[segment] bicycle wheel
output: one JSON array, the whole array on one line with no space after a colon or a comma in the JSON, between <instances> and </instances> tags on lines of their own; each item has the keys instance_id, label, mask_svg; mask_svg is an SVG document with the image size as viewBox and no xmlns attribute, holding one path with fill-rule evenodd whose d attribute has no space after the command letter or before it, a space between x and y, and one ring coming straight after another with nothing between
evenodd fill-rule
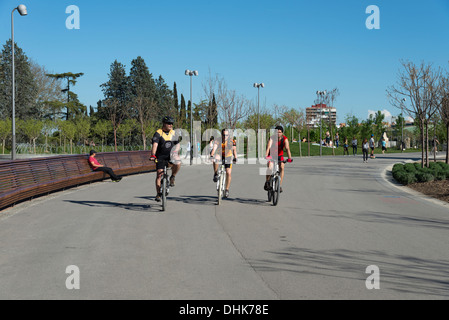
<instances>
[{"instance_id":1,"label":"bicycle wheel","mask_svg":"<svg viewBox=\"0 0 449 320\"><path fill-rule=\"evenodd\" d=\"M272 195L273 205L276 206L277 204L279 199L280 189L280 181L279 177L275 177L273 181L273 197Z\"/></svg>"},{"instance_id":2,"label":"bicycle wheel","mask_svg":"<svg viewBox=\"0 0 449 320\"><path fill-rule=\"evenodd\" d=\"M164 174L162 178L161 184L162 200L162 211L165 211L167 203L166 193L167 189L167 180L165 174Z\"/></svg>"},{"instance_id":3,"label":"bicycle wheel","mask_svg":"<svg viewBox=\"0 0 449 320\"><path fill-rule=\"evenodd\" d=\"M223 184L224 176L222 172L221 171L219 175L218 190L218 205L220 205L222 201L223 193L223 187L222 189Z\"/></svg>"}]
</instances>

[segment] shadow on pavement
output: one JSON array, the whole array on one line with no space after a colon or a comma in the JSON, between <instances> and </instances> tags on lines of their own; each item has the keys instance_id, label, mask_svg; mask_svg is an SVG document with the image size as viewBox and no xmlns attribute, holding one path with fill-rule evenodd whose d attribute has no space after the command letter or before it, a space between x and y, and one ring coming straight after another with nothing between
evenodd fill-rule
<instances>
[{"instance_id":1,"label":"shadow on pavement","mask_svg":"<svg viewBox=\"0 0 449 320\"><path fill-rule=\"evenodd\" d=\"M267 251L269 258L249 261L254 269L261 272L283 272L306 276L311 276L332 277L350 279L361 282L362 287L369 274L365 273L368 266L375 265L379 267L380 273L380 284L382 289L386 289L406 294L424 295L430 299L438 297L447 299L449 295L449 280L446 275L449 267L449 260L422 259L406 255L390 255L381 251L353 251L345 249L322 250L294 247L287 247L276 251Z\"/></svg>"},{"instance_id":2,"label":"shadow on pavement","mask_svg":"<svg viewBox=\"0 0 449 320\"><path fill-rule=\"evenodd\" d=\"M97 201L67 200L63 201L90 207L106 207L121 208L127 210L145 212L161 212L160 205L154 205L139 203L138 204L132 203L122 203L107 201Z\"/></svg>"}]
</instances>

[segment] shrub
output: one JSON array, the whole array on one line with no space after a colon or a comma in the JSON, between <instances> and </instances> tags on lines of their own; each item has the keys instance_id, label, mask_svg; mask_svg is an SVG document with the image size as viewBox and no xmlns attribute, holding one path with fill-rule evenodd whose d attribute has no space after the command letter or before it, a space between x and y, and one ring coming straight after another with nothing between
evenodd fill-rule
<instances>
[{"instance_id":1,"label":"shrub","mask_svg":"<svg viewBox=\"0 0 449 320\"><path fill-rule=\"evenodd\" d=\"M416 172L417 170L414 164L412 163L407 163L404 165L404 169L408 172Z\"/></svg>"},{"instance_id":2,"label":"shrub","mask_svg":"<svg viewBox=\"0 0 449 320\"><path fill-rule=\"evenodd\" d=\"M392 169L392 172L393 174L398 171L404 171L404 165L400 163L398 163L394 165Z\"/></svg>"},{"instance_id":3,"label":"shrub","mask_svg":"<svg viewBox=\"0 0 449 320\"><path fill-rule=\"evenodd\" d=\"M418 182L427 182L432 181L435 179L434 175L429 172L425 170L421 170L416 173L416 177Z\"/></svg>"}]
</instances>

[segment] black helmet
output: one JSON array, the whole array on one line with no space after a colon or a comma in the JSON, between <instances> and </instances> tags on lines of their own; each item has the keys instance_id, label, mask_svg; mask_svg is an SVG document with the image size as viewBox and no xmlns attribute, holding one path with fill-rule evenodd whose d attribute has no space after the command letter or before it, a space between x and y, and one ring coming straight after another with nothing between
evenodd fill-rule
<instances>
[{"instance_id":1,"label":"black helmet","mask_svg":"<svg viewBox=\"0 0 449 320\"><path fill-rule=\"evenodd\" d=\"M173 124L175 122L173 118L169 116L165 116L162 120L162 123L166 123Z\"/></svg>"}]
</instances>

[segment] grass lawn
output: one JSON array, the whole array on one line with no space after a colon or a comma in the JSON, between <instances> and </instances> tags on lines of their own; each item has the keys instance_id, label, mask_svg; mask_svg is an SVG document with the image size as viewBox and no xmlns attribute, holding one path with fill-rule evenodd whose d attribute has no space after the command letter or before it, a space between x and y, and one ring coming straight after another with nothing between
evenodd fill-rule
<instances>
[{"instance_id":1,"label":"grass lawn","mask_svg":"<svg viewBox=\"0 0 449 320\"><path fill-rule=\"evenodd\" d=\"M290 142L290 147L293 157L300 156L299 147L299 142ZM310 144L310 156L320 156L320 145L314 145ZM322 146L322 156L333 156L332 148ZM302 156L308 156L308 144L301 142L301 150ZM338 148L334 148L335 155L343 155L344 148L340 145ZM401 153L401 150L396 148L389 148L386 153ZM402 152L409 152L407 153L416 152L421 152L421 149L407 149ZM380 147L379 147L374 149L374 155L383 153ZM361 146L357 148L357 154L362 156L362 150ZM351 145L348 149L349 155L353 155L353 150Z\"/></svg>"}]
</instances>

